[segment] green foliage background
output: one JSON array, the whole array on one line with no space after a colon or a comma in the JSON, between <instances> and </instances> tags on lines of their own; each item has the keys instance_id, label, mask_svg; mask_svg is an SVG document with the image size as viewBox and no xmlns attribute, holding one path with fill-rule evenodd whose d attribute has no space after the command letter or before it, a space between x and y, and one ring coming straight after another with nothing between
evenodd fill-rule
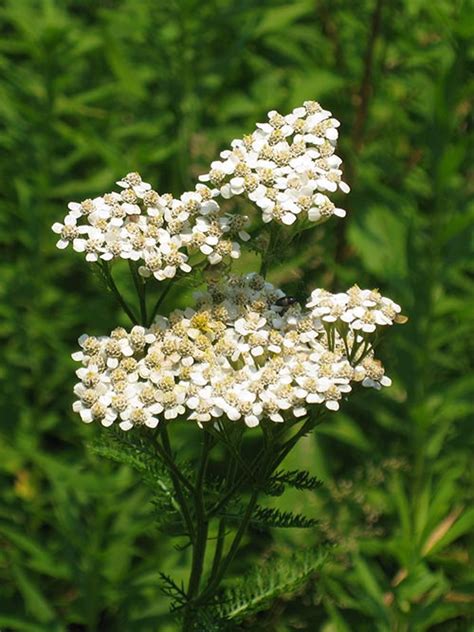
<instances>
[{"instance_id":1,"label":"green foliage background","mask_svg":"<svg viewBox=\"0 0 474 632\"><path fill-rule=\"evenodd\" d=\"M130 470L92 454L86 445L99 431L83 425L70 413L75 364L69 359L79 333L105 333L122 318L78 255L57 252L50 224L63 217L66 203L103 193L128 171L137 170L160 191L182 192L233 137L251 130L270 108L286 112L308 99L320 100L342 123L340 150L352 192L343 201L350 215L309 232L284 253L269 278L302 298L314 286L343 290L353 283L377 287L402 305L410 323L389 334L383 357L395 385L384 394L362 392L299 446L286 465L307 468L325 482L322 488L279 499L280 510L303 510L319 520L319 527L295 536L280 530L252 531L234 572L247 571L259 556L325 539L335 545L320 573L299 591L241 624L241 629L318 630L324 632L474 630L473 382L474 332L473 232L472 125L474 6L471 0L298 0L290 3L277 0L1 0L0 5L0 176L1 182L0 363L0 629L4 631L173 631L166 598L158 589L159 571L183 573L188 556L156 531L149 494ZM172 293L166 307L190 301L189 291ZM187 433L187 452L193 455L195 433Z\"/></svg>"}]
</instances>

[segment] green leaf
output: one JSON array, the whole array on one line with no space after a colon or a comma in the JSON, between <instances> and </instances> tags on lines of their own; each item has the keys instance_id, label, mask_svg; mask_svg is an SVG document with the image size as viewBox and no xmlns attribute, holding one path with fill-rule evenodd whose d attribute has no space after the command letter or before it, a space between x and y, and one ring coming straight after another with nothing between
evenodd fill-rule
<instances>
[{"instance_id":1,"label":"green leaf","mask_svg":"<svg viewBox=\"0 0 474 632\"><path fill-rule=\"evenodd\" d=\"M10 616L0 614L0 625L4 630L3 626L8 630L18 630L18 632L54 632L57 630L61 629L54 627L39 625L31 622L25 619L14 616L10 617Z\"/></svg>"},{"instance_id":2,"label":"green leaf","mask_svg":"<svg viewBox=\"0 0 474 632\"><path fill-rule=\"evenodd\" d=\"M328 599L324 599L323 601L325 608L330 616L333 626L333 630L328 627L327 632L352 632L351 629L335 605Z\"/></svg>"},{"instance_id":3,"label":"green leaf","mask_svg":"<svg viewBox=\"0 0 474 632\"><path fill-rule=\"evenodd\" d=\"M68 566L62 561L58 560L47 551L44 546L37 543L32 536L27 535L12 527L0 523L0 533L12 544L20 550L27 554L29 558L28 563L34 569L52 577L59 578L65 578L69 576Z\"/></svg>"},{"instance_id":4,"label":"green leaf","mask_svg":"<svg viewBox=\"0 0 474 632\"><path fill-rule=\"evenodd\" d=\"M331 424L323 424L317 427L315 433L332 437L338 440L364 452L370 452L373 447L356 422L346 415L340 413L338 416L331 420Z\"/></svg>"},{"instance_id":5,"label":"green leaf","mask_svg":"<svg viewBox=\"0 0 474 632\"><path fill-rule=\"evenodd\" d=\"M349 239L351 244L362 259L367 270L371 273L382 279L405 276L407 272L407 263L405 258L407 225L403 217L384 207L370 207L360 219L356 217L349 227Z\"/></svg>"},{"instance_id":6,"label":"green leaf","mask_svg":"<svg viewBox=\"0 0 474 632\"><path fill-rule=\"evenodd\" d=\"M19 590L25 602L26 610L39 621L43 623L51 623L55 620L56 616L54 611L43 594L39 586L33 578L28 576L18 565L13 564L13 573Z\"/></svg>"},{"instance_id":7,"label":"green leaf","mask_svg":"<svg viewBox=\"0 0 474 632\"><path fill-rule=\"evenodd\" d=\"M466 534L471 533L474 528L474 508L469 508L458 518L445 534L429 551L430 556L444 549L449 544Z\"/></svg>"},{"instance_id":8,"label":"green leaf","mask_svg":"<svg viewBox=\"0 0 474 632\"><path fill-rule=\"evenodd\" d=\"M317 523L316 519L308 518L300 514L293 513L289 511L281 511L275 508L262 507L258 506L251 520L251 524L255 527L276 528L309 528L314 527Z\"/></svg>"},{"instance_id":9,"label":"green leaf","mask_svg":"<svg viewBox=\"0 0 474 632\"><path fill-rule=\"evenodd\" d=\"M267 9L263 14L263 18L256 30L256 36L261 36L268 33L276 31L281 31L287 28L298 19L307 14L313 10L312 2L308 0L297 2L278 7Z\"/></svg>"},{"instance_id":10,"label":"green leaf","mask_svg":"<svg viewBox=\"0 0 474 632\"><path fill-rule=\"evenodd\" d=\"M312 491L317 489L322 485L321 481L304 470L296 470L286 471L282 470L275 473L271 479L271 483L277 485L287 485L296 489L303 490L310 490Z\"/></svg>"},{"instance_id":11,"label":"green leaf","mask_svg":"<svg viewBox=\"0 0 474 632\"><path fill-rule=\"evenodd\" d=\"M360 588L364 591L364 596L360 606L367 612L371 612L373 616L378 616L380 625L385 622L388 623L388 615L387 610L384 604L384 592L382 588L379 584L369 564L360 556L355 556L354 563L354 568L355 574L360 584Z\"/></svg>"},{"instance_id":12,"label":"green leaf","mask_svg":"<svg viewBox=\"0 0 474 632\"><path fill-rule=\"evenodd\" d=\"M95 442L89 444L90 449L96 454L131 467L136 470L154 487L157 480L165 479L168 484L169 480L165 469L155 452L149 447L149 443L137 436L132 438L126 438L123 433L115 433L111 432L106 435L102 434Z\"/></svg>"},{"instance_id":13,"label":"green leaf","mask_svg":"<svg viewBox=\"0 0 474 632\"><path fill-rule=\"evenodd\" d=\"M233 585L225 589L223 595L219 599L222 603L217 607L217 611L224 619L239 621L251 614L265 609L277 598L283 596L289 597L311 579L318 570L320 570L327 558L327 552L317 549L309 549L286 558L278 558L267 560L264 565L258 566L258 571L247 574Z\"/></svg>"}]
</instances>

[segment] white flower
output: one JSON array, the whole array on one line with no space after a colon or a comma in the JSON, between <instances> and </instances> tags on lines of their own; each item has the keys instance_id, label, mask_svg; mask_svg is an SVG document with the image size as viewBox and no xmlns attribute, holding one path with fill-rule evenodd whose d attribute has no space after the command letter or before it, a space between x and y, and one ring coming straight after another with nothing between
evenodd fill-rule
<instances>
[{"instance_id":1,"label":"white flower","mask_svg":"<svg viewBox=\"0 0 474 632\"><path fill-rule=\"evenodd\" d=\"M52 228L53 232L60 235L60 238L56 244L59 249L65 249L71 242L74 243L79 237L82 234L88 230L84 227L77 227L77 217L71 213L64 218L64 224L57 222L53 224Z\"/></svg>"},{"instance_id":2,"label":"white flower","mask_svg":"<svg viewBox=\"0 0 474 632\"><path fill-rule=\"evenodd\" d=\"M121 180L116 183L120 186L125 189L131 188L138 197L143 197L145 193L151 189L151 185L147 183L142 181L141 176L137 173L130 173Z\"/></svg>"},{"instance_id":3,"label":"white flower","mask_svg":"<svg viewBox=\"0 0 474 632\"><path fill-rule=\"evenodd\" d=\"M334 323L345 323L351 330L368 334L375 332L378 327L392 325L401 310L400 306L389 299L380 295L377 290L361 290L358 286L354 286L346 292L334 294L318 289L313 292L309 301L306 305L311 311L313 318L329 324Z\"/></svg>"},{"instance_id":4,"label":"white flower","mask_svg":"<svg viewBox=\"0 0 474 632\"><path fill-rule=\"evenodd\" d=\"M352 380L377 389L391 384L380 362L375 359L366 338L350 328L362 315L381 313L377 318L384 322L388 313L393 316L399 307L375 292L354 287L346 293L332 294L319 289L313 292L306 311L295 301L283 311L275 302L284 295L256 273L241 277L227 277L209 286L208 291L197 295L197 309L175 310L168 319L160 315L150 329L137 325L128 332L119 327L108 337L80 336L81 350L72 356L83 365L76 373L80 381L75 387L76 401L73 408L87 424L95 419L105 426L116 422L126 431L140 424L154 429L161 419L188 419L201 425L222 417L253 427L267 419L280 424L291 416L298 418L307 414L310 407L320 405L331 411L339 410L341 399L351 391ZM344 322L340 316L349 314Z\"/></svg>"},{"instance_id":5,"label":"white flower","mask_svg":"<svg viewBox=\"0 0 474 632\"><path fill-rule=\"evenodd\" d=\"M302 108L296 108L291 114L284 117L274 111L268 112L268 123L258 123L254 132L243 139L235 139L231 144L232 149L221 152L221 160L213 161L207 174L200 176L200 181L213 182L225 199L238 195L245 195L261 209L263 222L275 221L291 226L302 213L311 221L318 222L324 221L334 214L343 218L346 211L335 206L323 193L339 190L347 193L350 189L342 180L341 159L334 154L338 131L339 122L331 117L331 113L321 108L317 103L307 101Z\"/></svg>"},{"instance_id":6,"label":"white flower","mask_svg":"<svg viewBox=\"0 0 474 632\"><path fill-rule=\"evenodd\" d=\"M63 250L71 242L75 251L85 253L86 262L114 261L119 258L139 262L139 274L145 277L153 277L160 281L174 277L178 272L186 274L192 271L192 267L188 262L190 252L198 246L213 266L227 258L234 259L240 256L240 241L247 241L250 237L244 229L247 219L242 216L234 217L222 212L214 198L218 192L201 184L197 185L195 191L183 193L178 200L167 194L161 196L136 173L131 173L117 183L123 191L109 193L97 198L80 203L71 203L63 224L56 222L51 229L61 236L56 245Z\"/></svg>"}]
</instances>

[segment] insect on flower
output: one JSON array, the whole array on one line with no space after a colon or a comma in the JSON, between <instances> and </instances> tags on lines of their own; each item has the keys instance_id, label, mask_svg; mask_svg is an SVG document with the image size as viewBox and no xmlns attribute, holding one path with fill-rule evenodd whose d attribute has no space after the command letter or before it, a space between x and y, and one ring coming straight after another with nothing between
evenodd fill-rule
<instances>
[{"instance_id":1,"label":"insect on flower","mask_svg":"<svg viewBox=\"0 0 474 632\"><path fill-rule=\"evenodd\" d=\"M293 305L297 303L298 303L298 301L295 297L291 296L285 296L276 300L274 304L279 307L282 308L280 313L284 313Z\"/></svg>"}]
</instances>

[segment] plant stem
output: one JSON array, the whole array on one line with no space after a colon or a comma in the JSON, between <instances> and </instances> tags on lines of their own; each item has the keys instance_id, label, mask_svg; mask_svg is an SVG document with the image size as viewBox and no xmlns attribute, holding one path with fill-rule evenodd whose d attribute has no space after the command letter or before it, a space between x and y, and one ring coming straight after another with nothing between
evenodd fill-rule
<instances>
[{"instance_id":1,"label":"plant stem","mask_svg":"<svg viewBox=\"0 0 474 632\"><path fill-rule=\"evenodd\" d=\"M196 479L194 499L195 499L196 527L196 536L193 547L193 554L192 565L187 594L190 601L198 592L202 574L207 543L208 529L209 520L206 514L203 496L203 486L208 462L212 436L204 429L204 433L200 464Z\"/></svg>"},{"instance_id":2,"label":"plant stem","mask_svg":"<svg viewBox=\"0 0 474 632\"><path fill-rule=\"evenodd\" d=\"M248 479L248 475L244 473L238 480L220 500L216 504L209 512L209 516L211 517L219 513L221 510L227 503L236 493ZM253 463L258 463L258 457L256 457Z\"/></svg>"},{"instance_id":3,"label":"plant stem","mask_svg":"<svg viewBox=\"0 0 474 632\"><path fill-rule=\"evenodd\" d=\"M199 467L196 479L194 496L194 500L196 523L196 536L193 542L192 564L187 593L187 602L184 613L183 622L183 632L188 632L194 629L195 605L195 596L198 594L203 571L208 538L209 519L206 513L205 505L203 495L203 487L206 474L210 450L212 446L212 436L204 429L203 441Z\"/></svg>"},{"instance_id":4,"label":"plant stem","mask_svg":"<svg viewBox=\"0 0 474 632\"><path fill-rule=\"evenodd\" d=\"M107 262L103 262L98 265L100 265L104 275L107 285L112 292L122 308L134 325L139 324L138 320L131 309L126 302L122 296L112 276L110 268Z\"/></svg>"},{"instance_id":5,"label":"plant stem","mask_svg":"<svg viewBox=\"0 0 474 632\"><path fill-rule=\"evenodd\" d=\"M185 477L181 473L174 462L173 456L166 425L164 422L161 426L161 430L160 434L162 439L164 450L162 450L158 443L155 444L159 455L163 458L164 462L168 466L178 502L180 506L182 515L189 532L189 536L192 543L195 538L194 522L193 522L185 495L183 491L182 485L194 492L193 487Z\"/></svg>"},{"instance_id":6,"label":"plant stem","mask_svg":"<svg viewBox=\"0 0 474 632\"><path fill-rule=\"evenodd\" d=\"M246 467L246 471L239 478L230 488L226 494L209 510L209 516L213 516L219 512L243 485L248 480L255 481L254 473L261 462L265 452L263 447L254 458L250 466ZM246 473L250 471L250 475Z\"/></svg>"},{"instance_id":7,"label":"plant stem","mask_svg":"<svg viewBox=\"0 0 474 632\"><path fill-rule=\"evenodd\" d=\"M359 343L354 342L353 348L352 348L350 357L348 358L349 362L353 365L360 364L363 359L367 356L371 349L370 340L368 338ZM358 359L356 361L356 356L360 349L363 349Z\"/></svg>"},{"instance_id":8,"label":"plant stem","mask_svg":"<svg viewBox=\"0 0 474 632\"><path fill-rule=\"evenodd\" d=\"M373 80L375 49L376 43L381 34L382 28L382 16L384 0L376 0L374 9L371 17L371 21L364 58L362 77L357 96L359 102L355 118L352 135L353 156L352 161L348 164L347 175L349 181L353 187L357 176L356 170L357 160L364 143L365 130L373 89ZM338 232L335 259L335 264L341 264L348 256L347 232L349 223L345 221ZM333 282L336 277L334 274Z\"/></svg>"},{"instance_id":9,"label":"plant stem","mask_svg":"<svg viewBox=\"0 0 474 632\"><path fill-rule=\"evenodd\" d=\"M267 249L262 258L260 270L260 275L265 278L268 271L268 268L272 258L277 245L279 229L280 227L273 221L270 226L269 233L269 241Z\"/></svg>"},{"instance_id":10,"label":"plant stem","mask_svg":"<svg viewBox=\"0 0 474 632\"><path fill-rule=\"evenodd\" d=\"M303 424L300 428L288 441L283 444L277 457L273 460L272 465L272 472L282 462L291 450L296 444L302 436L307 433L310 429L316 425L317 421L311 417L310 417L305 420Z\"/></svg>"},{"instance_id":11,"label":"plant stem","mask_svg":"<svg viewBox=\"0 0 474 632\"><path fill-rule=\"evenodd\" d=\"M152 310L148 323L149 327L153 322L158 312L158 310L164 300L172 287L173 279L171 279L168 283L168 284L161 294Z\"/></svg>"},{"instance_id":12,"label":"plant stem","mask_svg":"<svg viewBox=\"0 0 474 632\"><path fill-rule=\"evenodd\" d=\"M252 468L247 465L244 460L240 454L238 449L232 443L232 439L229 435L224 423L220 424L221 429L221 433L220 437L221 441L223 436L224 438L223 442L225 446L236 460L239 464L242 469L250 480L254 479L254 474Z\"/></svg>"},{"instance_id":13,"label":"plant stem","mask_svg":"<svg viewBox=\"0 0 474 632\"><path fill-rule=\"evenodd\" d=\"M146 326L148 321L147 316L146 293L146 286L143 280L139 275L137 271L136 267L132 261L129 261L129 266L137 293L139 299L141 319L142 326Z\"/></svg>"},{"instance_id":14,"label":"plant stem","mask_svg":"<svg viewBox=\"0 0 474 632\"><path fill-rule=\"evenodd\" d=\"M227 503L236 493L240 488L248 480L248 474L244 472L238 480L218 502L210 509L208 513L210 517L216 515ZM253 464L259 463L259 457L261 456L260 454L254 459Z\"/></svg>"},{"instance_id":15,"label":"plant stem","mask_svg":"<svg viewBox=\"0 0 474 632\"><path fill-rule=\"evenodd\" d=\"M210 573L210 582L214 579L217 573L221 561L225 543L226 531L226 518L222 516L220 520L219 520L216 544L212 566Z\"/></svg>"},{"instance_id":16,"label":"plant stem","mask_svg":"<svg viewBox=\"0 0 474 632\"><path fill-rule=\"evenodd\" d=\"M220 565L224 549L226 534L226 520L225 516L222 516L219 521L217 538L210 576L210 582L214 579ZM225 480L226 489L232 488L237 471L237 462L231 458L229 458Z\"/></svg>"},{"instance_id":17,"label":"plant stem","mask_svg":"<svg viewBox=\"0 0 474 632\"><path fill-rule=\"evenodd\" d=\"M163 422L161 429L161 434L164 450L157 442L156 447L159 454L163 459L171 472L175 474L182 485L192 493L194 490L193 485L189 481L179 470L174 462L166 426Z\"/></svg>"},{"instance_id":18,"label":"plant stem","mask_svg":"<svg viewBox=\"0 0 474 632\"><path fill-rule=\"evenodd\" d=\"M363 75L358 95L360 100L353 129L353 140L355 151L359 152L363 143L365 122L366 122L371 95L375 45L381 29L381 25L383 0L377 0L375 6L372 16L370 29L364 59Z\"/></svg>"},{"instance_id":19,"label":"plant stem","mask_svg":"<svg viewBox=\"0 0 474 632\"><path fill-rule=\"evenodd\" d=\"M231 544L229 551L211 577L206 588L199 596L196 600L196 605L200 604L210 599L218 587L232 561L233 561L252 516L258 499L259 494L268 476L273 469L267 467L271 461L272 446L271 441L265 440L265 446L263 459L260 462L258 482L254 487L242 520Z\"/></svg>"},{"instance_id":20,"label":"plant stem","mask_svg":"<svg viewBox=\"0 0 474 632\"><path fill-rule=\"evenodd\" d=\"M199 597L198 602L200 603L206 601L218 587L227 569L233 560L240 544L242 538L248 526L257 502L260 491L260 487L255 487L253 491L246 510L230 548L226 556L222 562L214 576L210 581L206 589Z\"/></svg>"}]
</instances>

